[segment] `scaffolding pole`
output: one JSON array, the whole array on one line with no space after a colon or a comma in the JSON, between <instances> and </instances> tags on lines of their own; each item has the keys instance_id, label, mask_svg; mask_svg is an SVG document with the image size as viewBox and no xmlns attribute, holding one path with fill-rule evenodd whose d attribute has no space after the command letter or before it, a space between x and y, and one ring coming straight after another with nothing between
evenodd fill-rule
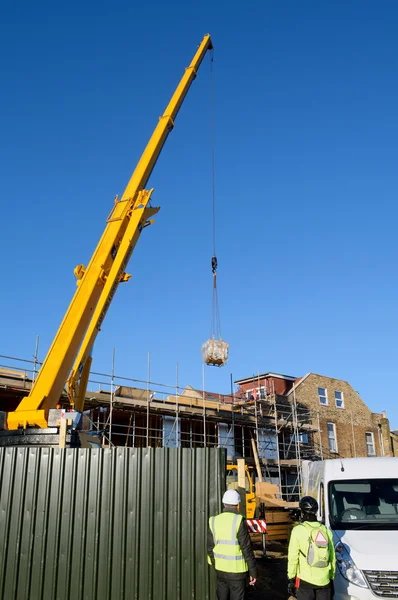
<instances>
[{"instance_id":1,"label":"scaffolding pole","mask_svg":"<svg viewBox=\"0 0 398 600\"><path fill-rule=\"evenodd\" d=\"M149 448L149 435L150 415L150 393L149 389L150 375L150 352L148 352L147 367L147 410L146 431L146 447Z\"/></svg>"},{"instance_id":2,"label":"scaffolding pole","mask_svg":"<svg viewBox=\"0 0 398 600\"><path fill-rule=\"evenodd\" d=\"M295 389L295 385L293 385L293 407L294 413L293 420L295 443L296 456L297 464L297 480L299 492L300 495L301 489L302 480L301 467L301 453L299 435L298 418L296 396Z\"/></svg>"},{"instance_id":3,"label":"scaffolding pole","mask_svg":"<svg viewBox=\"0 0 398 600\"><path fill-rule=\"evenodd\" d=\"M131 429L133 414L133 412L130 413L128 428L126 436L125 447L128 447L129 445L129 438ZM135 415L135 412L134 413Z\"/></svg>"},{"instance_id":4,"label":"scaffolding pole","mask_svg":"<svg viewBox=\"0 0 398 600\"><path fill-rule=\"evenodd\" d=\"M114 376L115 368L115 348L113 348L112 355L112 361L111 384L110 404L109 419L109 445L113 444L112 443L112 434L113 416L113 412L114 390L114 380L115 374Z\"/></svg>"},{"instance_id":5,"label":"scaffolding pole","mask_svg":"<svg viewBox=\"0 0 398 600\"><path fill-rule=\"evenodd\" d=\"M233 446L233 450L234 454L233 457L234 459L236 454L235 443L235 418L234 405L234 401L235 395L233 387L233 376L231 372L230 377L231 399L231 404L232 408L231 415L231 426L232 432Z\"/></svg>"},{"instance_id":6,"label":"scaffolding pole","mask_svg":"<svg viewBox=\"0 0 398 600\"><path fill-rule=\"evenodd\" d=\"M279 443L278 422L278 418L277 405L275 400L274 405L275 429L275 440L276 444L277 460L278 471L279 483L280 490L282 496L282 479L281 474L280 453Z\"/></svg>"},{"instance_id":7,"label":"scaffolding pole","mask_svg":"<svg viewBox=\"0 0 398 600\"><path fill-rule=\"evenodd\" d=\"M356 457L356 449L355 436L354 431L353 414L351 410L351 419L352 435L353 441L354 457Z\"/></svg>"},{"instance_id":8,"label":"scaffolding pole","mask_svg":"<svg viewBox=\"0 0 398 600\"><path fill-rule=\"evenodd\" d=\"M37 363L38 364L40 364L38 358L39 341L39 337L37 334L36 338L35 351L33 363L32 384L35 380L37 371L36 370Z\"/></svg>"},{"instance_id":9,"label":"scaffolding pole","mask_svg":"<svg viewBox=\"0 0 398 600\"><path fill-rule=\"evenodd\" d=\"M179 432L179 403L178 399L179 389L179 366L177 361L176 366L176 410L175 427L176 443L176 447L180 447Z\"/></svg>"},{"instance_id":10,"label":"scaffolding pole","mask_svg":"<svg viewBox=\"0 0 398 600\"><path fill-rule=\"evenodd\" d=\"M323 460L323 450L321 433L320 420L320 414L318 409L317 414L318 428L320 443L320 452L321 460Z\"/></svg>"},{"instance_id":11,"label":"scaffolding pole","mask_svg":"<svg viewBox=\"0 0 398 600\"><path fill-rule=\"evenodd\" d=\"M203 428L204 444L205 449L207 445L206 442L206 416L205 395L205 367L203 363L202 368L202 389L203 409Z\"/></svg>"}]
</instances>

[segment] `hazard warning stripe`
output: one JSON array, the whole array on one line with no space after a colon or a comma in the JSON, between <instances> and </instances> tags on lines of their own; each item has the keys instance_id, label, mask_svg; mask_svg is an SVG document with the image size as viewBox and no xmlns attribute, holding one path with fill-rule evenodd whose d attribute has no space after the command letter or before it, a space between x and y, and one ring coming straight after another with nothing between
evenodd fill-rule
<instances>
[{"instance_id":1,"label":"hazard warning stripe","mask_svg":"<svg viewBox=\"0 0 398 600\"><path fill-rule=\"evenodd\" d=\"M256 533L266 533L267 529L266 528L266 521L262 519L247 519L246 521L249 531Z\"/></svg>"}]
</instances>

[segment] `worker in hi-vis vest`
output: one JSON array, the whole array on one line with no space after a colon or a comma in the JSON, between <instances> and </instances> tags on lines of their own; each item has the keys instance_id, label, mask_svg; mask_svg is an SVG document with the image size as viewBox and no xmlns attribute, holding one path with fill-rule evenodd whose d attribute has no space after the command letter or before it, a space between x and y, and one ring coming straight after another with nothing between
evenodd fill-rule
<instances>
[{"instance_id":1,"label":"worker in hi-vis vest","mask_svg":"<svg viewBox=\"0 0 398 600\"><path fill-rule=\"evenodd\" d=\"M288 552L288 593L300 600L331 600L334 592L333 580L335 575L336 561L332 534L326 527L317 520L318 504L314 497L306 496L301 499L299 504L301 512L301 523L294 527L291 533Z\"/></svg>"},{"instance_id":2,"label":"worker in hi-vis vest","mask_svg":"<svg viewBox=\"0 0 398 600\"><path fill-rule=\"evenodd\" d=\"M257 574L256 563L247 526L244 517L239 513L240 495L236 490L226 490L222 500L224 507L223 512L216 516L210 517L209 522L207 541L208 563L215 566L217 582L216 596L217 600L244 600L247 581L251 585L255 585Z\"/></svg>"}]
</instances>

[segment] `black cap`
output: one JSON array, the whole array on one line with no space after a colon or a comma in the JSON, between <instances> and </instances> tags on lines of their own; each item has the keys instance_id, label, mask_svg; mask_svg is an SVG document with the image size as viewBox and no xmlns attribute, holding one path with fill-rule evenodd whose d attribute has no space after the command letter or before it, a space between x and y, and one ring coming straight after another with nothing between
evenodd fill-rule
<instances>
[{"instance_id":1,"label":"black cap","mask_svg":"<svg viewBox=\"0 0 398 600\"><path fill-rule=\"evenodd\" d=\"M305 496L300 500L299 504L300 508L303 513L316 514L318 511L318 503L315 498L314 498L310 496Z\"/></svg>"}]
</instances>

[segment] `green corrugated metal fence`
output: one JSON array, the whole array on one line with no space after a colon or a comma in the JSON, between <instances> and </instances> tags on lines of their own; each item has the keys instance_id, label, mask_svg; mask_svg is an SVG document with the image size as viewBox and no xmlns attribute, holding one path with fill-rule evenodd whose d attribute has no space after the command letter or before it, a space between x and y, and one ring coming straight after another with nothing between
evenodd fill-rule
<instances>
[{"instance_id":1,"label":"green corrugated metal fence","mask_svg":"<svg viewBox=\"0 0 398 600\"><path fill-rule=\"evenodd\" d=\"M219 511L225 476L225 451L216 449L133 449L123 448L101 449L15 448L0 448L0 593L3 600L203 600L214 598L214 583L208 569L206 557L206 532L208 515Z\"/></svg>"}]
</instances>

